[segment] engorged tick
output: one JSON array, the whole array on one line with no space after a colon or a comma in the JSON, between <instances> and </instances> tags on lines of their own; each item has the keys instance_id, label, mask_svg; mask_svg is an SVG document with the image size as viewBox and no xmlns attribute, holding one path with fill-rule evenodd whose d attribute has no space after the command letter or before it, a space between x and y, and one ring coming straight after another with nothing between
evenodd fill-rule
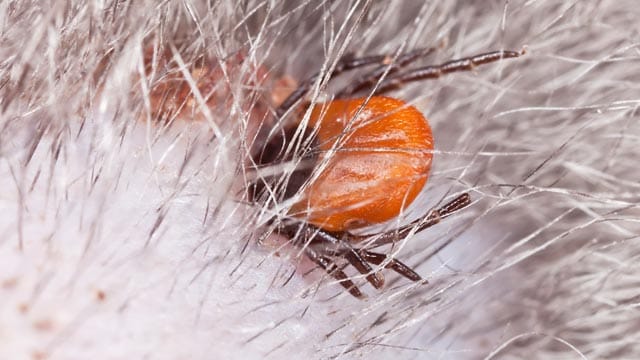
<instances>
[{"instance_id":1,"label":"engorged tick","mask_svg":"<svg viewBox=\"0 0 640 360\"><path fill-rule=\"evenodd\" d=\"M409 234L433 226L444 218L469 205L471 201L469 194L464 193L412 223L384 233L371 235L353 235L353 230L394 219L411 204L427 182L433 155L433 138L428 122L419 110L403 101L380 95L408 82L436 78L448 73L472 70L475 66L522 55L524 51L495 51L443 63L402 71L403 67L429 53L433 49L421 49L393 58L387 55L342 59L336 65L331 76L360 67L376 65L369 73L352 81L329 102L312 104L305 103L305 96L322 74L316 74L301 84L275 111L280 128L262 130L264 141L252 151L251 160L257 172L264 168L292 164L293 170L259 177L249 187L250 200L268 206L293 198L293 203L286 216L272 218L269 222L275 233L286 237L302 249L305 255L334 278L356 298L364 296L335 260L344 258L376 288L383 287L384 279L379 269L372 268L371 264L391 269L412 281L418 281L422 278L408 266L387 255L370 251L369 248L398 241ZM374 238L374 244L358 247L359 243ZM351 97L365 90L370 97ZM298 104L306 111L296 111Z\"/></svg>"}]
</instances>

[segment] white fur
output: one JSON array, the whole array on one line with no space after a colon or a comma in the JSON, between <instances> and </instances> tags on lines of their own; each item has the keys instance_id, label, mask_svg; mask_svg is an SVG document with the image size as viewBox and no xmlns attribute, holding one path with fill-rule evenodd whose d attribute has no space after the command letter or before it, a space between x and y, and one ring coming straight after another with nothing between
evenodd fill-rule
<instances>
[{"instance_id":1,"label":"white fur","mask_svg":"<svg viewBox=\"0 0 640 360\"><path fill-rule=\"evenodd\" d=\"M304 5L258 0L239 5L233 1L216 2L210 9L200 1L116 3L73 1L8 1L0 3L0 159L0 359L250 358L506 358L638 358L638 231L640 187L638 105L640 101L637 34L640 15L636 1L529 1L387 2L311 2ZM527 45L527 55L434 80L414 83L392 94L417 106L430 119L436 144L433 173L425 192L398 221L415 219L437 204L445 193L470 192L475 204L430 230L411 236L392 251L431 282L417 285L386 270L387 289L378 292L356 276L368 300L355 300L324 275L296 257L297 252L281 242L260 246L255 241L262 232L254 219L257 210L238 202L241 137L237 125L247 121L247 103L241 82L259 64L300 79L327 68L344 53L373 54L431 46L439 47L427 64L498 49L518 50ZM229 87L229 108L212 110L208 123L182 123L165 130L139 118L144 87L134 82L145 41L176 45L182 40L216 59L242 50L248 58L243 67L223 80ZM89 76L109 49L115 49L112 68L104 75L102 92L91 86ZM309 97L326 96L331 90L315 87ZM452 243L434 255L435 250L448 241Z\"/></svg>"}]
</instances>

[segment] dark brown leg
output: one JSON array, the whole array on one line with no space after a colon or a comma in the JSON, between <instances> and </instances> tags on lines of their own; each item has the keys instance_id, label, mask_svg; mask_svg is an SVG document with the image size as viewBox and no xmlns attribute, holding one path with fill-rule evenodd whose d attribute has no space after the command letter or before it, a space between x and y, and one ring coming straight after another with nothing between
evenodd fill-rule
<instances>
[{"instance_id":1,"label":"dark brown leg","mask_svg":"<svg viewBox=\"0 0 640 360\"><path fill-rule=\"evenodd\" d=\"M391 243L394 243L407 236L412 232L417 233L437 224L443 219L464 208L471 204L471 199L469 193L464 193L437 209L433 210L427 214L427 216L399 228L382 234L376 239L375 244L376 247ZM361 242L372 236L356 236L350 235L348 239L352 242Z\"/></svg>"},{"instance_id":2,"label":"dark brown leg","mask_svg":"<svg viewBox=\"0 0 640 360\"><path fill-rule=\"evenodd\" d=\"M362 294L358 288L348 277L335 263L333 258L341 258L346 260L363 275L372 286L379 289L384 285L384 277L380 274L376 272L362 256L358 250L354 248L337 234L328 233L311 225L297 222L287 224L282 224L275 232L293 240L293 244L304 248L305 255L317 265L323 269L336 280L355 297L362 297Z\"/></svg>"},{"instance_id":3,"label":"dark brown leg","mask_svg":"<svg viewBox=\"0 0 640 360\"><path fill-rule=\"evenodd\" d=\"M307 241L305 250L314 252L306 254L309 255L324 257L328 258L335 257L346 259L360 274L364 275L368 282L379 290L384 284L384 278L381 274L377 273L361 255L358 250L354 248L347 242L341 238L340 234L332 234L307 224L302 233L302 238L306 239ZM292 232L288 232L291 238Z\"/></svg>"},{"instance_id":4,"label":"dark brown leg","mask_svg":"<svg viewBox=\"0 0 640 360\"><path fill-rule=\"evenodd\" d=\"M403 276L414 282L421 281L422 279L419 274L418 274L409 267L403 263L397 260L392 258L388 258L386 255L365 250L359 250L360 253L363 259L370 263L377 265L381 265L386 262L385 268L391 269Z\"/></svg>"},{"instance_id":5,"label":"dark brown leg","mask_svg":"<svg viewBox=\"0 0 640 360\"><path fill-rule=\"evenodd\" d=\"M330 76L334 77L344 72L375 64L382 64L383 66L375 70L374 74L382 74L389 65L393 67L392 63L394 60L392 55L376 55L372 56L355 58L346 57L339 60ZM277 118L280 118L303 97L304 97L314 83L322 73L318 72L300 84L300 86L286 99L279 106L275 112ZM432 48L419 49L400 56L396 61L399 64L405 65L415 60L432 52ZM360 82L367 82L361 86L367 85L373 75L371 74L368 76L360 79ZM399 69L399 66L394 67ZM346 89L340 92L345 92Z\"/></svg>"},{"instance_id":6,"label":"dark brown leg","mask_svg":"<svg viewBox=\"0 0 640 360\"><path fill-rule=\"evenodd\" d=\"M318 252L310 247L305 247L305 255L317 265L323 269L331 276L338 281L340 285L344 287L351 295L357 298L363 298L363 295L359 289L337 265L333 261L327 257L322 255Z\"/></svg>"},{"instance_id":7,"label":"dark brown leg","mask_svg":"<svg viewBox=\"0 0 640 360\"><path fill-rule=\"evenodd\" d=\"M345 257L350 264L360 272L360 274L365 275L368 282L377 289L383 288L384 283L384 277L379 273L374 272L373 268L368 264L368 260L362 256L360 252L352 248L342 255Z\"/></svg>"},{"instance_id":8,"label":"dark brown leg","mask_svg":"<svg viewBox=\"0 0 640 360\"><path fill-rule=\"evenodd\" d=\"M386 73L387 75L395 73L403 67L408 65L413 62L430 54L434 51L434 48L422 48L409 52L398 57L393 63L383 64L370 72L365 74L359 78L352 81L344 88L335 94L335 98L343 98L352 96L356 93L372 86Z\"/></svg>"},{"instance_id":9,"label":"dark brown leg","mask_svg":"<svg viewBox=\"0 0 640 360\"><path fill-rule=\"evenodd\" d=\"M440 78L443 75L456 72L469 71L480 65L486 64L509 58L517 58L525 53L525 49L518 52L503 50L485 53L450 61L437 65L432 65L409 70L395 74L382 81L375 94L377 94L394 89L406 83L420 80Z\"/></svg>"},{"instance_id":10,"label":"dark brown leg","mask_svg":"<svg viewBox=\"0 0 640 360\"><path fill-rule=\"evenodd\" d=\"M360 273L366 276L367 281L378 290L384 285L384 277L373 269L370 264L382 265L413 281L422 281L420 275L403 263L386 255L352 247L351 242L367 240L368 236L356 236L345 234L333 234L308 224L303 224L296 222L288 225L281 225L275 232L292 239L297 246L304 246L304 252L307 257L331 276L354 297L362 299L363 295L360 290L342 269L338 267L332 258L341 258L346 260ZM383 234L374 245L379 246L389 243L396 242L413 231L418 232L428 228L438 223L444 218L456 212L469 205L471 201L468 193L464 193L441 207L430 212L424 219L413 222L397 230ZM343 235L348 237L342 239Z\"/></svg>"}]
</instances>

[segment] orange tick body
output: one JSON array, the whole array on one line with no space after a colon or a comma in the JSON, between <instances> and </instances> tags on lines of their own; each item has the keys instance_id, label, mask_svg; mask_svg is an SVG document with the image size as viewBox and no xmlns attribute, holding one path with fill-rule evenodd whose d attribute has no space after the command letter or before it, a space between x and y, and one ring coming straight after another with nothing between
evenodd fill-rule
<instances>
[{"instance_id":1,"label":"orange tick body","mask_svg":"<svg viewBox=\"0 0 640 360\"><path fill-rule=\"evenodd\" d=\"M290 213L328 231L346 231L386 221L395 217L414 200L426 183L431 165L433 145L432 133L426 119L416 108L396 99L380 96L375 96L368 99L335 100L327 104L317 104L312 110L308 127L317 129L317 145L320 155L317 160L318 166L324 166L315 179L308 184L301 195L302 199L293 206Z\"/></svg>"}]
</instances>

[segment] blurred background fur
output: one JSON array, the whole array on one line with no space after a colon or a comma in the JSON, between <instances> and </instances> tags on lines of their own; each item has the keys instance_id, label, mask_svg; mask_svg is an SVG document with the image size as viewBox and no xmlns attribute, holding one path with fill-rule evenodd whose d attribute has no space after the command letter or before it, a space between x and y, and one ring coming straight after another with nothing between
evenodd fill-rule
<instances>
[{"instance_id":1,"label":"blurred background fur","mask_svg":"<svg viewBox=\"0 0 640 360\"><path fill-rule=\"evenodd\" d=\"M0 359L238 358L495 359L634 359L640 357L640 277L638 233L640 186L638 106L640 102L640 10L635 1L317 1L2 1L0 7ZM419 64L428 64L499 49L519 50L526 45L527 55L434 80L413 83L392 94L418 107L430 120L436 143L432 176L423 194L398 220L377 228L390 228L416 218L438 204L445 195L468 190L474 205L433 228L408 238L396 255L428 279L429 284L415 284L388 272L386 288L378 293L356 276L369 298L357 301L281 242L261 238L266 210L249 206L241 194L247 175L243 170L253 121L265 121L283 91L346 55L397 54L418 48L435 46L436 50ZM164 53L176 65L175 81L192 80L187 92L201 86L193 66L211 68L214 74L203 80L214 87L214 99L193 98L184 115L157 119L177 110L157 111L157 84L164 80L154 72ZM317 82L310 98L330 98L333 87ZM337 84L349 83L350 75L337 79Z\"/></svg>"}]
</instances>

